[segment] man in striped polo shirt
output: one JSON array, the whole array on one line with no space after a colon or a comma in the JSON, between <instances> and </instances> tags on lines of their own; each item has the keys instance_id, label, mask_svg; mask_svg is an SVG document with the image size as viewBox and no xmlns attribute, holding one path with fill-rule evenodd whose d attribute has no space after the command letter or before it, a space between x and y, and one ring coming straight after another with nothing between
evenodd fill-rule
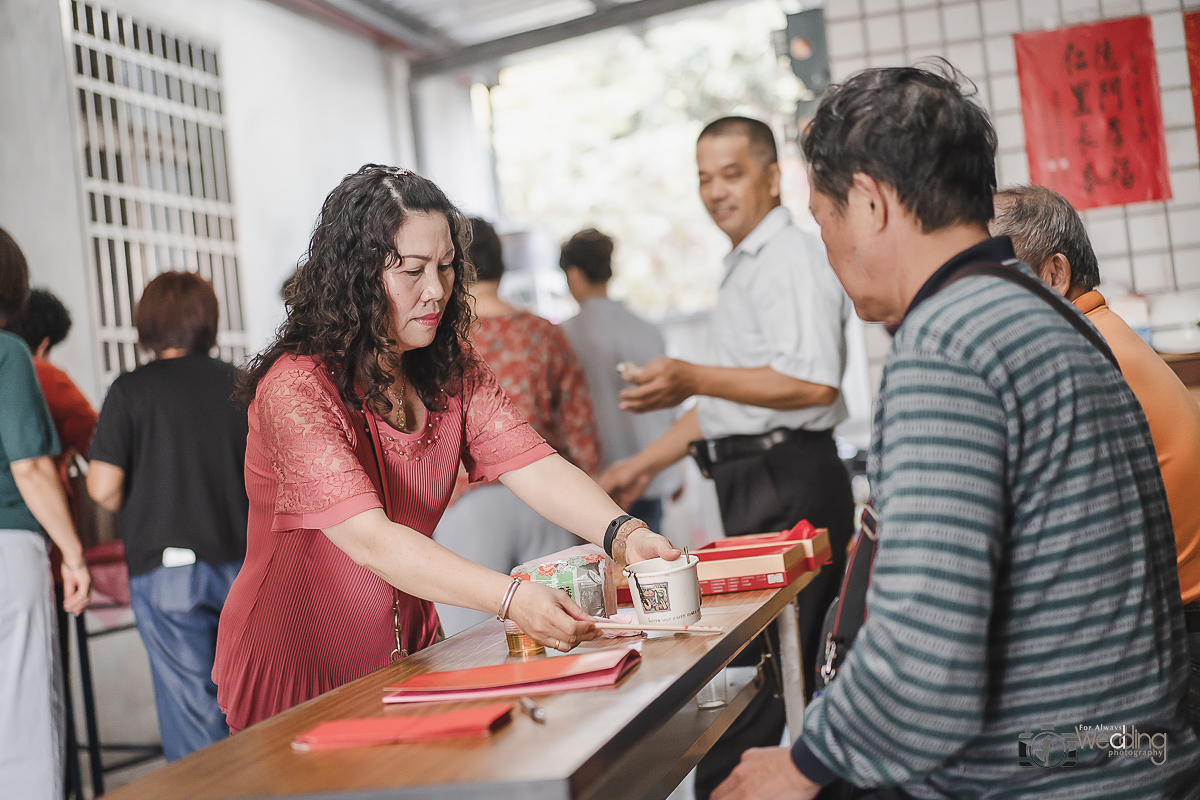
<instances>
[{"instance_id":1,"label":"man in striped polo shirt","mask_svg":"<svg viewBox=\"0 0 1200 800\"><path fill-rule=\"evenodd\" d=\"M954 278L966 266L999 262L1020 270L1007 237L989 238L996 138L988 117L959 90L958 75L905 68L864 71L828 92L804 138L813 210L835 270L862 318L897 326L877 397L869 471L881 527L866 619L836 678L810 706L794 747L751 750L712 799L810 797L838 779L875 790L870 798L1180 798L1200 796L1200 742L1185 703L1188 658L1170 517L1145 418L1131 391L1105 355L1083 335L1048 300L1005 278L983 275Z\"/></svg>"}]
</instances>

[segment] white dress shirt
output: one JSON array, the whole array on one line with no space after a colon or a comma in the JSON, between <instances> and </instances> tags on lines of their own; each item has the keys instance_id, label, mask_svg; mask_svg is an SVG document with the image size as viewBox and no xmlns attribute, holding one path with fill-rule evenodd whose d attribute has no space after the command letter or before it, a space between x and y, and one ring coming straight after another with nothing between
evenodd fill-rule
<instances>
[{"instance_id":1,"label":"white dress shirt","mask_svg":"<svg viewBox=\"0 0 1200 800\"><path fill-rule=\"evenodd\" d=\"M663 338L655 325L631 313L623 304L605 297L591 297L583 302L578 315L560 324L585 372L602 447L603 467L634 455L663 434L674 422L674 412L669 409L639 414L621 410L618 406L620 390L631 387L622 380L616 365L627 360L641 366L665 353ZM671 468L658 475L643 495L648 499L662 498L674 492L682 484L679 469Z\"/></svg>"},{"instance_id":2,"label":"white dress shirt","mask_svg":"<svg viewBox=\"0 0 1200 800\"><path fill-rule=\"evenodd\" d=\"M736 434L761 434L778 427L824 430L833 428L848 416L840 389L846 361L845 326L854 309L829 264L820 238L793 226L789 211L781 206L774 208L725 259L726 271L711 318L708 363L715 366L741 368L771 367L779 373L807 382L833 387L840 392L833 405L781 411L710 397L699 397L697 407L701 431L707 439Z\"/></svg>"}]
</instances>

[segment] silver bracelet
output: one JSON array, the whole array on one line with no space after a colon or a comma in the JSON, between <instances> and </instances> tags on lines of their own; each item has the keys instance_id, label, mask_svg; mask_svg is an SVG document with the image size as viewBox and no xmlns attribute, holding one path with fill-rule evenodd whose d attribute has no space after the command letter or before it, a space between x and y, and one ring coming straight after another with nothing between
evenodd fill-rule
<instances>
[{"instance_id":1,"label":"silver bracelet","mask_svg":"<svg viewBox=\"0 0 1200 800\"><path fill-rule=\"evenodd\" d=\"M498 621L504 622L508 617L508 612L518 586L522 583L522 578L518 577L513 577L503 598L497 616Z\"/></svg>"}]
</instances>

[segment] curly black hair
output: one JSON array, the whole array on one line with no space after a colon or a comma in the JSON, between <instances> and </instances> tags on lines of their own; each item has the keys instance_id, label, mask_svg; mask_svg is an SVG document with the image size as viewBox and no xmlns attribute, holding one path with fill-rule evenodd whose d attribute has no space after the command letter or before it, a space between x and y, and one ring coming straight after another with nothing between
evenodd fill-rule
<instances>
[{"instance_id":1,"label":"curly black hair","mask_svg":"<svg viewBox=\"0 0 1200 800\"><path fill-rule=\"evenodd\" d=\"M325 200L305 257L283 289L288 312L273 345L255 357L240 378L235 398L248 404L268 369L285 353L315 357L332 370L341 396L353 408L365 403L383 415L392 408L386 393L401 369L401 354L389 333L391 308L381 277L386 266L400 259L395 242L398 231L412 213L441 213L447 218L454 247L454 284L432 344L403 354L403 372L427 409L445 410L447 396L462 392L463 380L475 360L466 339L474 318L467 286L475 279L467 254L470 241L469 221L434 183L405 169L369 164L344 179Z\"/></svg>"},{"instance_id":2,"label":"curly black hair","mask_svg":"<svg viewBox=\"0 0 1200 800\"><path fill-rule=\"evenodd\" d=\"M57 296L45 289L31 289L21 309L8 321L7 329L25 340L31 351L35 351L44 340L48 340L48 350L56 346L65 340L72 326L72 321L69 311Z\"/></svg>"}]
</instances>

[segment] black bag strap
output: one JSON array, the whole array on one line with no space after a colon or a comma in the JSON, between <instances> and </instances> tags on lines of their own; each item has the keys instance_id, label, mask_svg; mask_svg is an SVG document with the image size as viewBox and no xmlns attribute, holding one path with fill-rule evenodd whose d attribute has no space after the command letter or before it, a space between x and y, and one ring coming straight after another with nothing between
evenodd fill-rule
<instances>
[{"instance_id":1,"label":"black bag strap","mask_svg":"<svg viewBox=\"0 0 1200 800\"><path fill-rule=\"evenodd\" d=\"M823 688L834 678L844 656L866 619L867 613L866 597L872 573L878 537L878 514L869 503L862 508L858 526L858 535L849 558L838 597L835 601L834 618L824 637L824 660L819 667L818 686Z\"/></svg>"},{"instance_id":2,"label":"black bag strap","mask_svg":"<svg viewBox=\"0 0 1200 800\"><path fill-rule=\"evenodd\" d=\"M1049 288L1046 284L1015 267L1016 262L971 264L958 270L941 288L962 279L981 275L1000 278L1019 285L1045 301L1049 305L1100 351L1103 356L1119 370L1117 362L1108 345L1094 328L1086 322L1082 315L1067 307L1069 302Z\"/></svg>"},{"instance_id":3,"label":"black bag strap","mask_svg":"<svg viewBox=\"0 0 1200 800\"><path fill-rule=\"evenodd\" d=\"M849 559L846 570L847 576L839 593L839 604L834 626L839 633L848 633L851 639L866 618L867 613L865 588L870 582L878 536L878 516L873 507L869 504L863 507L859 525L859 533L854 550ZM863 592L849 591L850 587L863 586Z\"/></svg>"}]
</instances>

